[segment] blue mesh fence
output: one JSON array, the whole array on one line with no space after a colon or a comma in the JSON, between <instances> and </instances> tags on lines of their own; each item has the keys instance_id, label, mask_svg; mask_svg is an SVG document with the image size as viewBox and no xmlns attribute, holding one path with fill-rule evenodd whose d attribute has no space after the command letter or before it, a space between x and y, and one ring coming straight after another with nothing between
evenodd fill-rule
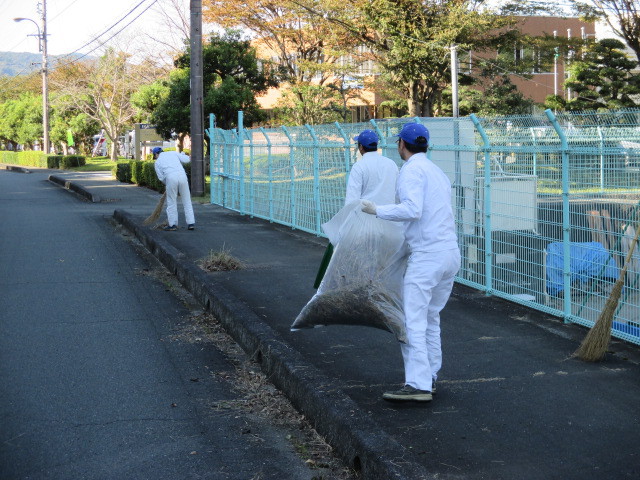
<instances>
[{"instance_id":1,"label":"blue mesh fence","mask_svg":"<svg viewBox=\"0 0 640 480\"><path fill-rule=\"evenodd\" d=\"M456 281L491 294L515 301L589 327L594 324L628 255L630 262L613 329L613 335L640 345L640 253L628 254L640 220L640 110L555 115L549 111L537 116L389 119L363 123L247 129L241 127L232 131L214 128L213 115L207 132L211 141L211 203L324 237L322 226L342 207L350 168L359 157L353 137L366 128L379 132L381 153L401 164L394 137L406 122L421 122L431 131L429 157L451 178L453 203L463 264Z\"/></svg>"}]
</instances>

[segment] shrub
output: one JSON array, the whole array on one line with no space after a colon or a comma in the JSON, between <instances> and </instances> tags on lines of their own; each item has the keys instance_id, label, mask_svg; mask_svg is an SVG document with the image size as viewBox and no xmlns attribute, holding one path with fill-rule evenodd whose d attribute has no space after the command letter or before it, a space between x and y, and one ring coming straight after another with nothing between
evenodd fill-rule
<instances>
[{"instance_id":1,"label":"shrub","mask_svg":"<svg viewBox=\"0 0 640 480\"><path fill-rule=\"evenodd\" d=\"M47 168L52 168L58 169L56 168L61 168L61 164L63 157L64 156L58 155L47 155Z\"/></svg>"},{"instance_id":2,"label":"shrub","mask_svg":"<svg viewBox=\"0 0 640 480\"><path fill-rule=\"evenodd\" d=\"M59 155L46 155L39 151L22 151L18 152L0 151L0 163L4 163L25 166L34 166L43 168L58 169L58 168L67 169L82 166L86 164L86 157L78 155L69 155L65 156Z\"/></svg>"},{"instance_id":3,"label":"shrub","mask_svg":"<svg viewBox=\"0 0 640 480\"><path fill-rule=\"evenodd\" d=\"M65 169L73 168L82 166L86 165L86 157L79 155L68 155L62 157L60 161L60 168Z\"/></svg>"},{"instance_id":4,"label":"shrub","mask_svg":"<svg viewBox=\"0 0 640 480\"><path fill-rule=\"evenodd\" d=\"M129 161L125 163L120 163L116 164L113 168L112 173L117 180L124 183L133 183L132 181L131 166Z\"/></svg>"},{"instance_id":5,"label":"shrub","mask_svg":"<svg viewBox=\"0 0 640 480\"><path fill-rule=\"evenodd\" d=\"M0 162L10 164L25 166L33 166L45 168L52 168L48 166L47 156L39 151L26 151L14 152L2 151L0 154Z\"/></svg>"},{"instance_id":6,"label":"shrub","mask_svg":"<svg viewBox=\"0 0 640 480\"><path fill-rule=\"evenodd\" d=\"M140 184L140 181L142 173L142 167L143 161L139 161L133 160L129 162L129 163L131 170L131 182L133 183Z\"/></svg>"}]
</instances>

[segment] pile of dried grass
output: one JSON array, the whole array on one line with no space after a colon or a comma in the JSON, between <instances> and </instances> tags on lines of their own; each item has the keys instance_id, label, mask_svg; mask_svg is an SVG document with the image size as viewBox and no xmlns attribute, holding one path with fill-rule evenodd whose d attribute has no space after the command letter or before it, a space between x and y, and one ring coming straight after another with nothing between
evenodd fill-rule
<instances>
[{"instance_id":1,"label":"pile of dried grass","mask_svg":"<svg viewBox=\"0 0 640 480\"><path fill-rule=\"evenodd\" d=\"M227 249L223 246L219 251L210 250L209 254L203 259L198 262L199 267L207 272L239 270L245 267L244 263L231 255L231 250Z\"/></svg>"}]
</instances>

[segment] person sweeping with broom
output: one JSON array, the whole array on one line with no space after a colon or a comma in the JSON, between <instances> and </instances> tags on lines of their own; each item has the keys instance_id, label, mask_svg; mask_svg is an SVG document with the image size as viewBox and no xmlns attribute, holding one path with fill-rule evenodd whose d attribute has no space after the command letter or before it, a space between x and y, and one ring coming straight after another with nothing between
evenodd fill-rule
<instances>
[{"instance_id":1,"label":"person sweeping with broom","mask_svg":"<svg viewBox=\"0 0 640 480\"><path fill-rule=\"evenodd\" d=\"M172 151L165 152L159 147L154 147L152 152L155 163L154 168L158 178L166 187L166 208L168 224L164 229L166 231L176 231L178 228L178 216L177 199L178 193L181 197L188 230L194 230L195 226L195 218L192 205L188 179L186 173L182 164L190 161L190 157L180 152Z\"/></svg>"}]
</instances>

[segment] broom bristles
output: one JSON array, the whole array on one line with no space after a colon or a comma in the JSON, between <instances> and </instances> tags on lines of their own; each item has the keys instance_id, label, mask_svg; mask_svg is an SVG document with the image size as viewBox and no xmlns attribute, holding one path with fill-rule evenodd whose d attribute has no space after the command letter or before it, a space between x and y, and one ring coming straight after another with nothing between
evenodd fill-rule
<instances>
[{"instance_id":1,"label":"broom bristles","mask_svg":"<svg viewBox=\"0 0 640 480\"><path fill-rule=\"evenodd\" d=\"M143 221L143 225L148 225L158 220L162 212L166 198L166 191L165 191L159 201L151 215Z\"/></svg>"},{"instance_id":2,"label":"broom bristles","mask_svg":"<svg viewBox=\"0 0 640 480\"><path fill-rule=\"evenodd\" d=\"M593 327L589 331L587 335L574 355L585 361L594 362L599 361L604 357L611 338L611 329L614 317L619 301L624 283L624 276L616 281L610 295L607 299L605 305Z\"/></svg>"},{"instance_id":3,"label":"broom bristles","mask_svg":"<svg viewBox=\"0 0 640 480\"><path fill-rule=\"evenodd\" d=\"M622 290L624 286L626 273L637 242L640 235L640 228L638 228L635 237L631 243L623 266L620 274L596 322L587 335L574 355L585 361L593 362L601 360L606 353L610 341L612 324L618 305Z\"/></svg>"}]
</instances>

